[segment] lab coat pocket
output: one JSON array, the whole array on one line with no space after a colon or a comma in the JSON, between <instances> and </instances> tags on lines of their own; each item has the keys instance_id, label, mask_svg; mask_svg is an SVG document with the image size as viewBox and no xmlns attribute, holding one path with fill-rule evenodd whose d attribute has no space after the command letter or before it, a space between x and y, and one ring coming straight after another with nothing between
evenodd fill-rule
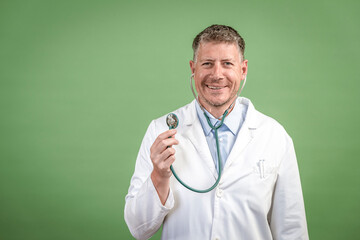
<instances>
[{"instance_id":1,"label":"lab coat pocket","mask_svg":"<svg viewBox=\"0 0 360 240\"><path fill-rule=\"evenodd\" d=\"M248 186L247 197L248 201L248 205L251 210L260 216L267 216L271 206L273 193L277 177L277 167L272 160L266 159L260 159L253 162L252 173L249 177L250 182Z\"/></svg>"},{"instance_id":2,"label":"lab coat pocket","mask_svg":"<svg viewBox=\"0 0 360 240\"><path fill-rule=\"evenodd\" d=\"M257 162L256 166L253 167L253 173L258 174L259 178L261 179L265 179L272 175L273 174L275 174L277 170L276 166L269 164L265 159L261 159Z\"/></svg>"}]
</instances>

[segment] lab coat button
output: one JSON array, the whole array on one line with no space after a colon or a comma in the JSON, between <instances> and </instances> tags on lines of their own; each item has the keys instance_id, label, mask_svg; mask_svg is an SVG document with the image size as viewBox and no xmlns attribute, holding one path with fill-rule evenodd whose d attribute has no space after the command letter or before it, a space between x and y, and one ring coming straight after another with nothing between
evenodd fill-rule
<instances>
[{"instance_id":1,"label":"lab coat button","mask_svg":"<svg viewBox=\"0 0 360 240\"><path fill-rule=\"evenodd\" d=\"M220 198L222 197L222 189L218 188L216 192L217 197Z\"/></svg>"}]
</instances>

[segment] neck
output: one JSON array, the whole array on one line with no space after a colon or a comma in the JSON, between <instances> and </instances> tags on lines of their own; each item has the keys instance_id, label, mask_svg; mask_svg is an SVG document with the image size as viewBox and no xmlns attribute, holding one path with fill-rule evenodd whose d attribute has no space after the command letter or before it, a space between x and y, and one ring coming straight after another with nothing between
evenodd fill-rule
<instances>
[{"instance_id":1,"label":"neck","mask_svg":"<svg viewBox=\"0 0 360 240\"><path fill-rule=\"evenodd\" d=\"M222 118L225 111L228 110L228 114L232 111L235 105L235 103L236 97L230 101L228 101L230 102L221 106L215 106L208 104L203 104L203 102L199 99L200 102L199 102L201 106L207 110L211 115L218 119L220 119Z\"/></svg>"}]
</instances>

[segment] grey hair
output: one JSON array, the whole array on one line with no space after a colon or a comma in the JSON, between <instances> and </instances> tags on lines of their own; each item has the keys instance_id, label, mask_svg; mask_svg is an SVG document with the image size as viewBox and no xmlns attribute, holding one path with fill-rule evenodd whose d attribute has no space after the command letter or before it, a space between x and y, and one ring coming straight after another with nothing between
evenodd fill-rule
<instances>
[{"instance_id":1,"label":"grey hair","mask_svg":"<svg viewBox=\"0 0 360 240\"><path fill-rule=\"evenodd\" d=\"M194 38L192 46L193 50L193 60L196 61L196 57L197 53L199 47L202 42L215 42L236 43L239 48L240 56L242 60L244 59L245 43L244 39L242 38L236 30L229 26L223 25L211 25L205 29L201 32Z\"/></svg>"}]
</instances>

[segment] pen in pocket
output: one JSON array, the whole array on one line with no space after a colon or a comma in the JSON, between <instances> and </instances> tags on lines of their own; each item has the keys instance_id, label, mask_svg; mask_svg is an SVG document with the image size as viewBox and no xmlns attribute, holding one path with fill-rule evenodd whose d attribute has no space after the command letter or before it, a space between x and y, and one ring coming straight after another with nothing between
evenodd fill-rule
<instances>
[{"instance_id":1,"label":"pen in pocket","mask_svg":"<svg viewBox=\"0 0 360 240\"><path fill-rule=\"evenodd\" d=\"M260 160L259 161L260 178L262 179L265 178L264 162L266 160L262 159Z\"/></svg>"}]
</instances>

